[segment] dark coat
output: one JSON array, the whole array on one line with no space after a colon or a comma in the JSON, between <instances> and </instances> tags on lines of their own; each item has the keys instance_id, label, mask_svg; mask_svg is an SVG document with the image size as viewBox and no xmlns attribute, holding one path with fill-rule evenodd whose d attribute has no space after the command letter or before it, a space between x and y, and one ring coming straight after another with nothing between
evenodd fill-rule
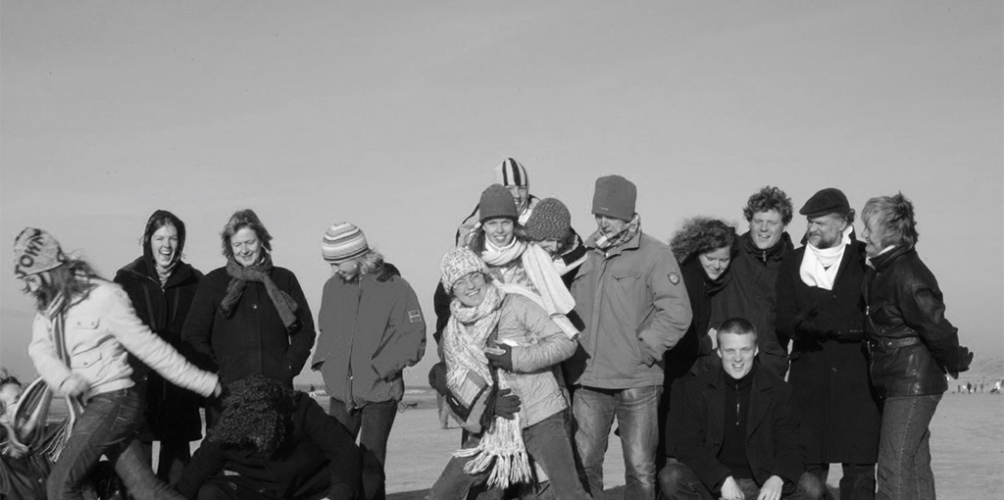
<instances>
[{"instance_id":1,"label":"dark coat","mask_svg":"<svg viewBox=\"0 0 1004 500\"><path fill-rule=\"evenodd\" d=\"M314 498L322 491L329 491L332 498L361 498L362 457L353 437L347 429L326 413L315 401L305 394L297 392L296 399L297 406L293 418L293 428L289 442L272 457L267 458L255 451L228 448L208 440L203 442L184 471L175 488L184 498L195 499L204 482L223 471L224 467L239 474L244 481L252 483L274 497L291 499Z\"/></svg>"},{"instance_id":2,"label":"dark coat","mask_svg":"<svg viewBox=\"0 0 1004 500\"><path fill-rule=\"evenodd\" d=\"M269 274L277 287L291 296L299 306L296 312L298 323L289 331L283 323L263 283L248 282L241 298L230 317L226 317L220 309L220 303L226 295L231 278L223 266L206 275L197 292L182 333L183 341L190 345L195 354L193 361L203 369L218 372L222 383L227 384L251 374L261 374L292 387L293 377L300 373L308 358L316 335L313 318L300 285L292 271L274 266Z\"/></svg>"},{"instance_id":3,"label":"dark coat","mask_svg":"<svg viewBox=\"0 0 1004 500\"><path fill-rule=\"evenodd\" d=\"M729 468L717 459L724 445L725 397L726 385L731 379L723 370L719 359L717 364L703 363L696 367L692 375L677 380L672 391L672 402L667 427L673 430L667 437L668 454L676 458L693 471L709 490L715 491L731 473ZM788 384L756 366L753 376L746 427L746 453L753 476L760 485L775 474L784 480L787 493L793 491L800 475L805 470L805 452L799 441L799 417Z\"/></svg>"},{"instance_id":4,"label":"dark coat","mask_svg":"<svg viewBox=\"0 0 1004 500\"><path fill-rule=\"evenodd\" d=\"M696 257L680 265L681 274L685 285L693 314L691 324L687 331L676 346L666 352L664 356L666 379L665 385L670 386L674 379L686 374L691 368L698 357L709 355L712 351L712 342L707 330L711 326L712 300L730 285L732 277L728 269L718 280L711 280Z\"/></svg>"},{"instance_id":5,"label":"dark coat","mask_svg":"<svg viewBox=\"0 0 1004 500\"><path fill-rule=\"evenodd\" d=\"M141 257L117 271L114 281L122 286L128 295L138 317L157 335L183 354L185 350L180 335L203 274L186 263L179 261L162 288L154 264L148 257ZM202 422L199 412L202 397L168 382L155 372L142 366L134 378L146 381L144 390L146 406L145 415L153 440L184 440L189 441L201 439Z\"/></svg>"},{"instance_id":6,"label":"dark coat","mask_svg":"<svg viewBox=\"0 0 1004 500\"><path fill-rule=\"evenodd\" d=\"M864 314L862 287L864 276L863 245L852 236L852 242L843 254L832 291L806 285L798 273L807 247L800 248L783 261L777 280L778 332L793 340L789 378L795 399L801 413L808 463L845 463L868 464L876 462L880 421L878 405L870 386L865 347L863 340Z\"/></svg>"},{"instance_id":7,"label":"dark coat","mask_svg":"<svg viewBox=\"0 0 1004 500\"><path fill-rule=\"evenodd\" d=\"M868 283L865 289L868 309L867 333L872 344L870 365L873 384L880 397L915 396L944 393L948 387L944 374L948 371L958 372L965 369L960 352L957 329L944 316L944 306L942 293L935 278L914 249L896 248L870 260L874 268L868 268ZM895 344L917 342L899 347Z\"/></svg>"}]
</instances>

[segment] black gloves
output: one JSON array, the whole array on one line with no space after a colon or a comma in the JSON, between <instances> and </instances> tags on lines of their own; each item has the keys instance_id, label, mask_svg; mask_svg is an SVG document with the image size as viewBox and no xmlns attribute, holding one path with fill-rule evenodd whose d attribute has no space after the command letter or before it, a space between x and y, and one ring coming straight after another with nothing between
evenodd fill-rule
<instances>
[{"instance_id":1,"label":"black gloves","mask_svg":"<svg viewBox=\"0 0 1004 500\"><path fill-rule=\"evenodd\" d=\"M819 309L818 305L813 305L812 307L796 315L793 321L793 334L807 340L813 339L818 340L827 340L831 335L827 330L816 323L819 313Z\"/></svg>"},{"instance_id":2,"label":"black gloves","mask_svg":"<svg viewBox=\"0 0 1004 500\"><path fill-rule=\"evenodd\" d=\"M501 354L493 354L487 351L485 355L491 366L502 369L509 372L513 372L512 359L512 347L505 344L500 344L495 346L505 351Z\"/></svg>"},{"instance_id":3,"label":"black gloves","mask_svg":"<svg viewBox=\"0 0 1004 500\"><path fill-rule=\"evenodd\" d=\"M952 377L953 379L957 379L960 372L963 372L968 370L975 355L966 346L959 346L958 351L957 366L953 368L949 366L948 372Z\"/></svg>"},{"instance_id":4,"label":"black gloves","mask_svg":"<svg viewBox=\"0 0 1004 500\"><path fill-rule=\"evenodd\" d=\"M494 415L511 420L519 412L521 405L521 401L519 397L512 393L512 389L501 389L497 395L494 410Z\"/></svg>"},{"instance_id":5,"label":"black gloves","mask_svg":"<svg viewBox=\"0 0 1004 500\"><path fill-rule=\"evenodd\" d=\"M447 383L447 370L444 362L439 362L432 367L428 375L428 380L430 387L434 388L439 394L444 395L448 394Z\"/></svg>"}]
</instances>

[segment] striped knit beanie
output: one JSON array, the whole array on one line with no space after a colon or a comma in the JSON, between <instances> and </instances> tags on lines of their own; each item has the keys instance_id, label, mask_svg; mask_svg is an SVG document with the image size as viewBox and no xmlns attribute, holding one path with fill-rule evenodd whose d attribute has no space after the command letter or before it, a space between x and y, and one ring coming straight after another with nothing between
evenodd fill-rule
<instances>
[{"instance_id":1,"label":"striped knit beanie","mask_svg":"<svg viewBox=\"0 0 1004 500\"><path fill-rule=\"evenodd\" d=\"M322 257L331 264L337 265L365 255L369 250L365 236L359 228L347 222L333 224L328 229L322 239Z\"/></svg>"},{"instance_id":2,"label":"striped knit beanie","mask_svg":"<svg viewBox=\"0 0 1004 500\"><path fill-rule=\"evenodd\" d=\"M13 249L14 272L16 277L22 277L41 273L58 267L64 264L66 258L57 240L49 233L43 230L31 227L23 229L16 238Z\"/></svg>"},{"instance_id":3,"label":"striped knit beanie","mask_svg":"<svg viewBox=\"0 0 1004 500\"><path fill-rule=\"evenodd\" d=\"M635 184L620 175L611 175L598 178L595 185L592 214L597 215L603 215L626 221L631 221L635 214L637 191Z\"/></svg>"},{"instance_id":4,"label":"striped knit beanie","mask_svg":"<svg viewBox=\"0 0 1004 500\"><path fill-rule=\"evenodd\" d=\"M480 222L495 218L508 218L514 221L518 219L519 215L513 196L508 189L499 184L493 184L483 191L480 200L479 206Z\"/></svg>"},{"instance_id":5,"label":"striped knit beanie","mask_svg":"<svg viewBox=\"0 0 1004 500\"><path fill-rule=\"evenodd\" d=\"M553 198L546 198L538 203L531 214L525 225L528 236L534 241L553 240L562 240L567 237L571 228L571 217L568 209L560 200Z\"/></svg>"},{"instance_id":6,"label":"striped knit beanie","mask_svg":"<svg viewBox=\"0 0 1004 500\"><path fill-rule=\"evenodd\" d=\"M528 188L528 178L525 168L519 162L512 158L507 158L495 167L495 182L506 187L515 186Z\"/></svg>"},{"instance_id":7,"label":"striped knit beanie","mask_svg":"<svg viewBox=\"0 0 1004 500\"><path fill-rule=\"evenodd\" d=\"M449 293L452 292L453 286L463 277L473 272L477 272L488 273L488 268L482 259L470 250L465 248L459 248L450 251L443 258L441 264L441 280L445 290Z\"/></svg>"}]
</instances>

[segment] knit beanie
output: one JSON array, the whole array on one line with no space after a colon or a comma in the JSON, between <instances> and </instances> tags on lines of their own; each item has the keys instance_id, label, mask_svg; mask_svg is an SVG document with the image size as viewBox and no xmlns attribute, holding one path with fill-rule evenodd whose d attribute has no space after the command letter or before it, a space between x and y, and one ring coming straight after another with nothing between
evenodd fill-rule
<instances>
[{"instance_id":1,"label":"knit beanie","mask_svg":"<svg viewBox=\"0 0 1004 500\"><path fill-rule=\"evenodd\" d=\"M27 227L15 239L13 251L14 272L16 276L21 277L41 273L59 267L67 260L59 244L52 235L41 229Z\"/></svg>"},{"instance_id":2,"label":"knit beanie","mask_svg":"<svg viewBox=\"0 0 1004 500\"><path fill-rule=\"evenodd\" d=\"M499 184L493 184L486 189L481 195L479 207L480 218L480 222L495 218L508 218L514 220L518 220L519 214L513 197L508 189Z\"/></svg>"},{"instance_id":3,"label":"knit beanie","mask_svg":"<svg viewBox=\"0 0 1004 500\"><path fill-rule=\"evenodd\" d=\"M328 228L322 240L322 256L328 263L337 265L365 255L369 250L366 239L362 231L352 224L345 222L334 224Z\"/></svg>"},{"instance_id":4,"label":"knit beanie","mask_svg":"<svg viewBox=\"0 0 1004 500\"><path fill-rule=\"evenodd\" d=\"M560 200L553 198L546 198L538 203L531 214L525 225L528 236L532 241L555 240L562 240L569 235L571 218L569 210Z\"/></svg>"},{"instance_id":5,"label":"knit beanie","mask_svg":"<svg viewBox=\"0 0 1004 500\"><path fill-rule=\"evenodd\" d=\"M514 186L523 187L528 187L528 178L525 168L519 162L512 158L507 158L495 167L495 182L506 187Z\"/></svg>"},{"instance_id":6,"label":"knit beanie","mask_svg":"<svg viewBox=\"0 0 1004 500\"><path fill-rule=\"evenodd\" d=\"M632 220L635 214L635 207L637 195L637 189L634 183L619 175L611 175L598 178L595 185L592 214L597 215L603 215L626 221Z\"/></svg>"},{"instance_id":7,"label":"knit beanie","mask_svg":"<svg viewBox=\"0 0 1004 500\"><path fill-rule=\"evenodd\" d=\"M445 290L452 293L453 286L463 277L473 272L477 272L488 273L488 268L481 258L471 251L465 248L457 248L447 253L443 258L441 264L441 280Z\"/></svg>"}]
</instances>

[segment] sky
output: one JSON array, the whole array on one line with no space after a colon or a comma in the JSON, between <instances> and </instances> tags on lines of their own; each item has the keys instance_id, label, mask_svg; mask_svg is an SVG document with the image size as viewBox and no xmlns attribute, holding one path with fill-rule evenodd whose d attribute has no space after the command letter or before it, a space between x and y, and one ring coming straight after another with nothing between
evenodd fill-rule
<instances>
[{"instance_id":1,"label":"sky","mask_svg":"<svg viewBox=\"0 0 1004 500\"><path fill-rule=\"evenodd\" d=\"M941 283L949 318L977 356L1001 356L1004 279L1004 10L1001 2L569 2L22 2L1 0L0 16L0 262L0 363L26 378L35 373L26 354L33 306L11 274L11 242L24 226L42 227L107 277L142 253L138 242L147 217L156 209L170 209L187 223L185 260L205 272L224 265L218 233L234 210L254 208L273 236L274 262L295 272L316 318L323 284L332 274L320 255L320 239L329 224L352 221L415 288L433 331L432 297L441 257L451 247L456 226L472 210L498 162L513 156L528 169L531 194L564 200L580 234L595 229L590 210L594 181L600 175L621 174L636 183L643 231L665 242L688 216L721 216L745 232L741 209L750 195L764 185L780 186L798 208L819 188L839 187L859 212L869 197L902 192L916 204L920 255ZM430 348L424 361L405 373L408 385L424 385L436 352ZM787 228L797 243L806 227L799 217ZM318 374L304 372L297 383L320 383Z\"/></svg>"}]
</instances>

